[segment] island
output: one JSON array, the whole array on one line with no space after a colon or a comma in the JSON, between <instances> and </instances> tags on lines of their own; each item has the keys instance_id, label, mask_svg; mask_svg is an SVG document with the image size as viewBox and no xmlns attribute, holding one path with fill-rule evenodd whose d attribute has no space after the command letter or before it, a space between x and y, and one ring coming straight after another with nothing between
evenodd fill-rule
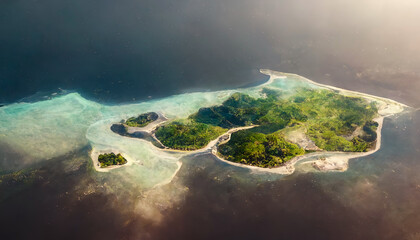
<instances>
[{"instance_id":1,"label":"island","mask_svg":"<svg viewBox=\"0 0 420 240\"><path fill-rule=\"evenodd\" d=\"M141 113L138 117L133 117L126 119L128 120L123 120L119 123L112 124L111 128L110 128L113 132L118 134L122 136L137 138L145 139L151 142L156 146L160 148L164 147L154 138L153 138L151 133L154 128L167 120L163 114L154 112Z\"/></svg>"},{"instance_id":2,"label":"island","mask_svg":"<svg viewBox=\"0 0 420 240\"><path fill-rule=\"evenodd\" d=\"M133 136L132 133L137 131L146 127L151 123L156 121L160 118L159 114L158 114L154 112L149 112L141 114L139 116L135 117L131 117L126 120L121 120L121 122L112 125L111 128L112 131L119 134L123 136L126 136L136 137L135 135Z\"/></svg>"},{"instance_id":3,"label":"island","mask_svg":"<svg viewBox=\"0 0 420 240\"><path fill-rule=\"evenodd\" d=\"M262 73L271 76L267 82L258 86L234 91L226 91L221 94L218 103L199 108L188 113L187 117L169 110L164 112L170 113L169 120L160 113L150 119L150 112L111 126L112 131L126 137L139 138L148 142L157 147L156 151L164 151L179 157L191 154L209 153L225 163L254 170L284 174L293 174L297 161L302 166L308 166L320 171L345 171L348 167L348 159L365 156L373 153L379 149L381 144L381 131L384 117L403 112L408 106L388 99L317 83L297 75L277 72L269 70L261 70Z\"/></svg>"},{"instance_id":4,"label":"island","mask_svg":"<svg viewBox=\"0 0 420 240\"><path fill-rule=\"evenodd\" d=\"M109 166L118 165L123 165L127 163L127 159L124 158L120 153L116 154L113 152L109 153L100 154L98 157L98 161L100 165L101 168L105 168Z\"/></svg>"},{"instance_id":5,"label":"island","mask_svg":"<svg viewBox=\"0 0 420 240\"><path fill-rule=\"evenodd\" d=\"M296 156L315 151L365 152L375 146L377 123L373 121L378 111L375 102L356 97L343 96L331 90L302 88L296 90L293 95L286 96L279 90L263 88L259 98L255 98L243 93L235 93L225 101L222 105L203 108L191 115L187 119L174 121L158 127L155 133L157 139L168 148L182 150L195 150L203 147L229 129L247 126L253 127L233 133L229 140L217 145L217 154L224 159L235 162L260 167L277 167ZM297 134L300 138L296 139Z\"/></svg>"},{"instance_id":6,"label":"island","mask_svg":"<svg viewBox=\"0 0 420 240\"><path fill-rule=\"evenodd\" d=\"M144 127L148 125L150 123L158 119L158 114L154 112L150 112L142 114L141 114L137 117L132 117L126 120L125 123L127 126L132 127Z\"/></svg>"}]
</instances>

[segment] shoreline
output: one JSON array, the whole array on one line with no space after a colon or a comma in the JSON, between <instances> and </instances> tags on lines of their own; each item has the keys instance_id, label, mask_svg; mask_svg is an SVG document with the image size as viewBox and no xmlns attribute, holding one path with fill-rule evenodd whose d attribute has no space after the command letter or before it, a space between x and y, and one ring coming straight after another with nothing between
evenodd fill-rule
<instances>
[{"instance_id":1,"label":"shoreline","mask_svg":"<svg viewBox=\"0 0 420 240\"><path fill-rule=\"evenodd\" d=\"M377 100L387 103L392 103L392 104L401 106L405 108L411 108L407 105L388 98L376 96L369 94L340 88L324 84L318 83L314 81L299 75L291 73L285 73L267 69L260 69L260 73L270 76L270 78L268 82L264 84L263 85L267 84L270 80L271 82L275 79L283 79L288 77L286 76L291 76L299 78L309 83L320 87L329 89L335 91L337 91L346 96L355 96L369 99L379 101Z\"/></svg>"},{"instance_id":2,"label":"shoreline","mask_svg":"<svg viewBox=\"0 0 420 240\"><path fill-rule=\"evenodd\" d=\"M384 118L386 117L380 117L372 120L378 123L377 132L376 130L377 136L376 142L375 144L375 148L369 151L365 152L355 152L352 154L350 153L346 154L344 151L343 154L344 156L332 156L323 160L308 161L302 164L312 164L312 166L320 171L346 171L348 168L348 163L350 159L358 158L367 156L373 154L378 151L381 147L382 134L381 134L383 126ZM345 156L345 155L351 155L352 156Z\"/></svg>"},{"instance_id":3,"label":"shoreline","mask_svg":"<svg viewBox=\"0 0 420 240\"><path fill-rule=\"evenodd\" d=\"M97 172L108 172L112 170L126 166L129 166L133 164L134 160L126 154L116 149L104 150L98 150L94 148L93 148L90 153L90 156L93 162L93 165L94 167ZM103 168L101 168L98 159L98 157L100 154L109 153L112 152L116 154L120 153L127 161L127 163L122 165L114 165Z\"/></svg>"},{"instance_id":4,"label":"shoreline","mask_svg":"<svg viewBox=\"0 0 420 240\"><path fill-rule=\"evenodd\" d=\"M127 129L127 133L132 134L136 132L141 132L152 133L155 129L168 120L169 119L165 117L163 113L159 112L155 112L158 116L158 117L155 121L151 122L145 126L143 127L131 127L125 124L123 124Z\"/></svg>"},{"instance_id":5,"label":"shoreline","mask_svg":"<svg viewBox=\"0 0 420 240\"><path fill-rule=\"evenodd\" d=\"M266 69L260 69L261 73L269 76L269 79L258 87L271 84L277 79L281 79L288 78L288 76L298 78L311 84L322 88L329 89L345 96L354 97L360 97L378 103L378 116L372 120L378 123L376 144L374 149L366 152L336 152L320 151L296 156L288 161L282 166L271 168L265 168L232 162L222 158L217 152L217 145L226 143L234 132L251 128L256 127L256 125L234 128L229 130L210 142L205 147L194 150L182 150L172 149L165 146L157 139L154 132L161 125L169 120L160 112L158 119L147 126L142 128L131 128L130 134L140 131L149 133L153 139L166 148L160 148L156 146L149 141L144 139L138 138L136 139L148 142L158 151L162 151L170 153L180 153L181 156L208 152L219 160L233 166L249 169L256 172L265 172L289 175L295 171L295 165L300 162L303 164L312 164L313 169L324 172L333 171L346 171L348 168L348 163L350 159L367 156L372 154L379 150L381 146L381 134L384 118L405 111L410 106L394 101L394 100L358 92L318 83L299 75L279 72ZM97 164L97 156L94 155L95 149L92 149L91 157L94 163L96 171L105 172L124 166L132 165L131 159L127 158L125 154L114 149L113 152L120 153L128 160L127 164L105 168L100 168ZM158 186L171 182L183 164L178 160L178 168L168 182L155 185ZM329 155L331 156L321 157L325 159L302 162L302 160L323 155Z\"/></svg>"},{"instance_id":6,"label":"shoreline","mask_svg":"<svg viewBox=\"0 0 420 240\"><path fill-rule=\"evenodd\" d=\"M326 172L331 171L346 171L348 168L348 162L350 159L362 157L370 155L376 152L380 149L381 145L381 132L382 130L384 117L379 117L372 120L378 123L376 144L374 149L366 152L352 152L330 151L326 151L324 150L316 152L296 156L289 160L284 165L272 168L265 168L238 163L227 160L220 156L216 150L211 154L219 160L233 166L249 169L253 171L273 173L288 175L292 174L295 170L295 165L300 161L309 158L328 154L329 155L334 155L325 157L325 160L315 160L302 163L303 164L316 164L317 167L314 166L315 169Z\"/></svg>"},{"instance_id":7,"label":"shoreline","mask_svg":"<svg viewBox=\"0 0 420 240\"><path fill-rule=\"evenodd\" d=\"M274 173L289 175L295 171L295 165L300 161L309 158L329 154L334 156L326 156L324 160L315 160L302 163L303 164L312 164L313 168L323 172L336 171L346 171L348 168L348 163L350 159L368 156L378 151L381 146L382 130L384 118L404 111L405 109L410 107L404 104L394 101L394 100L353 91L318 83L295 74L283 73L265 69L261 69L260 72L270 76L269 80L261 85L267 85L271 83L276 79L282 79L287 78L287 75L298 77L314 85L336 91L346 96L355 96L374 101L380 104L378 111L378 116L372 120L378 123L377 132L377 137L374 149L366 152L334 152L322 151L296 156L288 161L282 166L271 168L265 168L238 163L226 160L217 153L217 150L212 153L217 159L228 164L238 167L246 168L254 171ZM397 107L395 110L392 106Z\"/></svg>"}]
</instances>

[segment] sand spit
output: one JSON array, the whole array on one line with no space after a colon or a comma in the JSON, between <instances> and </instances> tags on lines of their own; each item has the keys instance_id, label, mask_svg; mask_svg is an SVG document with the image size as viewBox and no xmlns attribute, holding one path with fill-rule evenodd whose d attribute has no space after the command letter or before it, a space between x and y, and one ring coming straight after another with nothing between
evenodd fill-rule
<instances>
[{"instance_id":1,"label":"sand spit","mask_svg":"<svg viewBox=\"0 0 420 240\"><path fill-rule=\"evenodd\" d=\"M389 109L383 109L383 114L387 115L391 115L402 112L406 108L411 108L404 104L398 102L394 100L386 98L358 92L344 89L324 84L318 83L306 78L296 74L284 73L267 69L262 69L259 71L263 74L271 76L268 81L274 81L274 79L280 79L290 77L299 78L304 81L310 83L319 87L329 89L334 91L338 91L341 94L346 96L361 97L367 99L376 101L380 103L383 102L388 104Z\"/></svg>"}]
</instances>

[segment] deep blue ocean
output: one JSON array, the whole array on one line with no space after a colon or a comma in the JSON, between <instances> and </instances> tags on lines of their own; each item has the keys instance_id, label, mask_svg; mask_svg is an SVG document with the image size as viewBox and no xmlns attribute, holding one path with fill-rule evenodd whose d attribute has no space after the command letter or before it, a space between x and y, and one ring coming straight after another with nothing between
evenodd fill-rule
<instances>
[{"instance_id":1,"label":"deep blue ocean","mask_svg":"<svg viewBox=\"0 0 420 240\"><path fill-rule=\"evenodd\" d=\"M298 74L318 82L393 99L413 107L411 112L385 119L381 149L373 155L351 160L349 170L342 173L310 173L298 172L286 177L254 175L218 161L208 154L182 159L183 165L171 184L144 192L148 186L128 184L122 175L119 179L95 172L91 165L88 144L81 142L76 149L62 155L28 164L26 149L21 149L0 135L0 239L293 239L420 239L420 112L413 110L420 107L420 48L419 43L420 2L413 0L401 2L396 1L292 0L181 0L177 1L127 0L114 1L110 0L5 0L0 2L0 107L18 102L40 102L57 95L77 92L85 99L111 106L157 100L183 93L204 92L253 86L265 81L267 77L259 73L260 67ZM23 138L19 144L34 146Z\"/></svg>"}]
</instances>

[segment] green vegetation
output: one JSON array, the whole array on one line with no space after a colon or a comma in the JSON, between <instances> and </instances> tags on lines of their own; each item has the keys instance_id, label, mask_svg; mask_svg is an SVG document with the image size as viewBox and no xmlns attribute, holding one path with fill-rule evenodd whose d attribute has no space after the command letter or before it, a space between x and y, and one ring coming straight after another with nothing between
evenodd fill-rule
<instances>
[{"instance_id":1,"label":"green vegetation","mask_svg":"<svg viewBox=\"0 0 420 240\"><path fill-rule=\"evenodd\" d=\"M329 151L353 151L361 152L366 151L371 146L371 142L376 141L376 131L374 134L370 133L370 139L363 136L356 136L349 140L345 139L344 136L351 134L357 127L361 127L369 123L373 124L372 119L377 115L377 109L374 103L369 103L361 98L348 97L340 95L330 91L323 90L321 91L306 91L303 93L307 99L298 105L305 113L311 115L311 117L307 124L308 131L307 134L315 143L320 148Z\"/></svg>"},{"instance_id":2,"label":"green vegetation","mask_svg":"<svg viewBox=\"0 0 420 240\"><path fill-rule=\"evenodd\" d=\"M194 121L176 121L169 124L159 127L155 133L157 138L161 141L163 145L170 148L182 150L193 150L205 147L209 142L225 132L227 130L220 127L213 126L208 124L194 122Z\"/></svg>"},{"instance_id":3,"label":"green vegetation","mask_svg":"<svg viewBox=\"0 0 420 240\"><path fill-rule=\"evenodd\" d=\"M132 117L126 120L125 124L131 127L144 127L148 125L150 123L158 119L158 114L154 112L150 112L139 115L138 117Z\"/></svg>"},{"instance_id":4,"label":"green vegetation","mask_svg":"<svg viewBox=\"0 0 420 240\"><path fill-rule=\"evenodd\" d=\"M263 89L263 93L268 97L256 99L244 94L238 93L234 94L220 106L216 106L207 108L202 108L195 114L189 117L195 121L227 128L232 128L240 126L248 126L253 124L257 124L266 126L270 125L270 129L282 129L293 119L300 121L306 121L307 118L298 107L292 104L287 104L287 102L278 98L279 92L267 89Z\"/></svg>"},{"instance_id":5,"label":"green vegetation","mask_svg":"<svg viewBox=\"0 0 420 240\"><path fill-rule=\"evenodd\" d=\"M291 96L284 96L281 91L269 89L263 89L262 98L254 98L245 94L235 93L221 105L201 109L196 113L190 116L186 123L175 122L157 129L156 137L165 145L171 148L187 150L191 150L203 147L210 141L228 129L242 126L259 125L258 127L233 133L230 141L218 147L220 154L228 160L263 167L273 167L283 163L297 155L304 154L304 150L295 145L286 141L283 136L283 132L287 127L299 126L306 130L306 134L319 148L329 151L343 151L360 152L367 151L373 144L376 139L376 130L377 124L371 120L377 115L377 109L374 103L370 103L361 98L343 96L333 91L327 90L299 89Z\"/></svg>"},{"instance_id":6,"label":"green vegetation","mask_svg":"<svg viewBox=\"0 0 420 240\"><path fill-rule=\"evenodd\" d=\"M116 154L112 152L113 153L104 154L100 154L98 157L98 162L100 163L100 167L102 168L114 165L123 165L127 163L127 161L120 153Z\"/></svg>"},{"instance_id":7,"label":"green vegetation","mask_svg":"<svg viewBox=\"0 0 420 240\"><path fill-rule=\"evenodd\" d=\"M219 151L227 160L240 163L261 167L276 167L289 160L295 156L304 154L305 151L294 144L288 142L278 134L266 134L250 131L252 130L244 130L232 134L230 141L225 144L219 146Z\"/></svg>"}]
</instances>

